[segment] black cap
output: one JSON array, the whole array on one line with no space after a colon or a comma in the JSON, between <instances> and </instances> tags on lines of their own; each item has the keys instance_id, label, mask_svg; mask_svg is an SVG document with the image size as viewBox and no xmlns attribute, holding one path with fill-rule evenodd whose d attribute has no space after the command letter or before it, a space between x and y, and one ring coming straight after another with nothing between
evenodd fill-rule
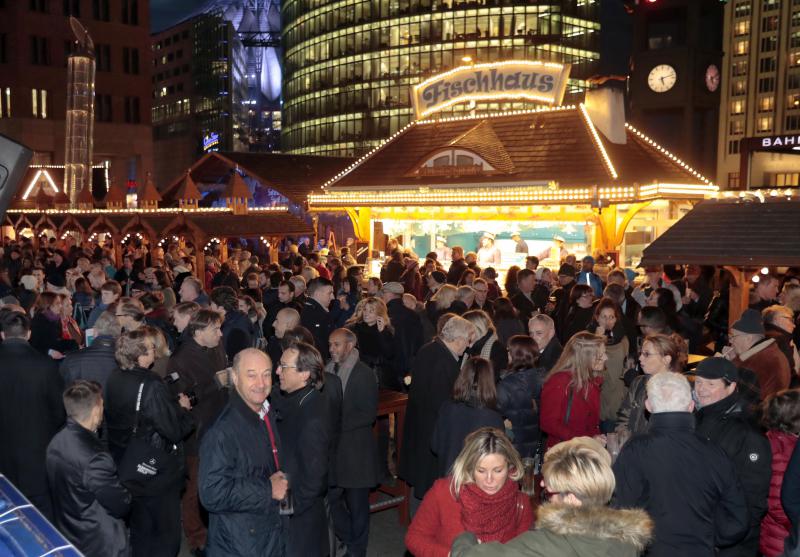
<instances>
[{"instance_id":1,"label":"black cap","mask_svg":"<svg viewBox=\"0 0 800 557\"><path fill-rule=\"evenodd\" d=\"M51 285L58 288L65 287L66 283L65 281L65 277L59 273L53 272L48 275L46 281Z\"/></svg>"},{"instance_id":2,"label":"black cap","mask_svg":"<svg viewBox=\"0 0 800 557\"><path fill-rule=\"evenodd\" d=\"M559 267L558 275L563 276L567 276L574 277L577 271L574 266L566 263L564 263Z\"/></svg>"},{"instance_id":3,"label":"black cap","mask_svg":"<svg viewBox=\"0 0 800 557\"><path fill-rule=\"evenodd\" d=\"M694 375L707 379L725 379L730 382L738 382L738 368L730 361L722 357L711 357L703 360L699 363L694 371Z\"/></svg>"}]
</instances>

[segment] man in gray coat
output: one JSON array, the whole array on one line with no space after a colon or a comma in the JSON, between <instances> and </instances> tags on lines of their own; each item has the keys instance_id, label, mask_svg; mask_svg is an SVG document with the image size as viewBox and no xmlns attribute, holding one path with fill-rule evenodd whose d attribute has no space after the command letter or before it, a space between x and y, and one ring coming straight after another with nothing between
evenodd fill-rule
<instances>
[{"instance_id":1,"label":"man in gray coat","mask_svg":"<svg viewBox=\"0 0 800 557\"><path fill-rule=\"evenodd\" d=\"M359 353L355 346L358 338L351 330L342 328L334 331L329 338L331 360L325 370L338 375L342 384L343 394L341 431L335 458L336 486L329 491L329 499L334 527L337 536L347 547L349 556L362 557L366 555L369 527L369 490L378 483L377 445L372 430L376 418L378 401L378 387L375 375L371 368L359 360Z\"/></svg>"}]
</instances>

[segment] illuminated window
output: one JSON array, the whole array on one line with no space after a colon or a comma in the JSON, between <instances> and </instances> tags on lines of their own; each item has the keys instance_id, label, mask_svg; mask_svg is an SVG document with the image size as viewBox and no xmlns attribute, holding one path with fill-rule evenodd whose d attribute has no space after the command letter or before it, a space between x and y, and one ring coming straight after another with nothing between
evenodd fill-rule
<instances>
[{"instance_id":1,"label":"illuminated window","mask_svg":"<svg viewBox=\"0 0 800 557\"><path fill-rule=\"evenodd\" d=\"M744 95L746 92L746 81L742 80L734 80L731 85L731 92L732 96Z\"/></svg>"},{"instance_id":2,"label":"illuminated window","mask_svg":"<svg viewBox=\"0 0 800 557\"><path fill-rule=\"evenodd\" d=\"M740 182L740 177L739 172L728 172L727 185L729 189L738 189Z\"/></svg>"},{"instance_id":3,"label":"illuminated window","mask_svg":"<svg viewBox=\"0 0 800 557\"><path fill-rule=\"evenodd\" d=\"M11 118L11 90L9 86L4 88L0 88L0 118Z\"/></svg>"},{"instance_id":4,"label":"illuminated window","mask_svg":"<svg viewBox=\"0 0 800 557\"><path fill-rule=\"evenodd\" d=\"M737 18L744 17L748 17L751 13L751 1L746 1L744 2L739 2L735 4L734 11L734 16Z\"/></svg>"},{"instance_id":5,"label":"illuminated window","mask_svg":"<svg viewBox=\"0 0 800 557\"><path fill-rule=\"evenodd\" d=\"M743 20L735 23L734 28L734 36L740 36L749 34L750 28L750 20Z\"/></svg>"},{"instance_id":6,"label":"illuminated window","mask_svg":"<svg viewBox=\"0 0 800 557\"><path fill-rule=\"evenodd\" d=\"M762 0L762 9L764 12L776 9L780 6L780 1L782 0Z\"/></svg>"},{"instance_id":7,"label":"illuminated window","mask_svg":"<svg viewBox=\"0 0 800 557\"><path fill-rule=\"evenodd\" d=\"M730 120L729 133L731 135L742 135L744 132L744 121L740 119Z\"/></svg>"},{"instance_id":8,"label":"illuminated window","mask_svg":"<svg viewBox=\"0 0 800 557\"><path fill-rule=\"evenodd\" d=\"M789 94L787 100L787 109L796 109L800 108L800 94Z\"/></svg>"},{"instance_id":9,"label":"illuminated window","mask_svg":"<svg viewBox=\"0 0 800 557\"><path fill-rule=\"evenodd\" d=\"M744 40L739 40L735 42L734 47L734 55L747 55L749 48L749 40L743 39Z\"/></svg>"},{"instance_id":10,"label":"illuminated window","mask_svg":"<svg viewBox=\"0 0 800 557\"><path fill-rule=\"evenodd\" d=\"M767 132L772 130L773 124L773 116L765 116L757 118L757 132Z\"/></svg>"},{"instance_id":11,"label":"illuminated window","mask_svg":"<svg viewBox=\"0 0 800 557\"><path fill-rule=\"evenodd\" d=\"M769 96L765 97L760 97L758 105L758 110L761 112L766 112L774 110L774 96Z\"/></svg>"},{"instance_id":12,"label":"illuminated window","mask_svg":"<svg viewBox=\"0 0 800 557\"><path fill-rule=\"evenodd\" d=\"M744 100L737 100L731 102L731 114L743 114L745 109L746 103Z\"/></svg>"},{"instance_id":13,"label":"illuminated window","mask_svg":"<svg viewBox=\"0 0 800 557\"><path fill-rule=\"evenodd\" d=\"M800 185L800 173L780 173L765 173L765 176L767 184L772 187L788 187Z\"/></svg>"},{"instance_id":14,"label":"illuminated window","mask_svg":"<svg viewBox=\"0 0 800 557\"><path fill-rule=\"evenodd\" d=\"M732 76L743 76L747 74L747 69L748 65L747 60L740 60L732 64Z\"/></svg>"},{"instance_id":15,"label":"illuminated window","mask_svg":"<svg viewBox=\"0 0 800 557\"><path fill-rule=\"evenodd\" d=\"M32 113L34 117L45 119L47 118L47 91L42 89L31 89L32 105Z\"/></svg>"}]
</instances>

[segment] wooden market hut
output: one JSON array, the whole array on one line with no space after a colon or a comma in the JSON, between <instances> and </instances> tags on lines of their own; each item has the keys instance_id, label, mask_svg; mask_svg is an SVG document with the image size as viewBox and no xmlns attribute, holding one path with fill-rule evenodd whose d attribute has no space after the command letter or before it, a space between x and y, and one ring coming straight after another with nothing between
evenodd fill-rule
<instances>
[{"instance_id":1,"label":"wooden market hut","mask_svg":"<svg viewBox=\"0 0 800 557\"><path fill-rule=\"evenodd\" d=\"M724 268L732 274L733 280L730 288L729 323L733 323L749 305L749 288L753 277L763 268L800 266L800 198L791 190L773 192L726 192L718 199L712 199L700 203L643 251L642 265L683 264L712 265Z\"/></svg>"}]
</instances>

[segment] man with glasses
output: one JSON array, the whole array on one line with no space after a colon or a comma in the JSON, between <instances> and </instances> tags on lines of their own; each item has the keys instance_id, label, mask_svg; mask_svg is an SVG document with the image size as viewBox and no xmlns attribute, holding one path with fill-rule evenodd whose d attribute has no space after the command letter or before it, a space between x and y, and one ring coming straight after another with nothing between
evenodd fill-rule
<instances>
[{"instance_id":1,"label":"man with glasses","mask_svg":"<svg viewBox=\"0 0 800 557\"><path fill-rule=\"evenodd\" d=\"M729 338L730 348L722 351L736 366L747 369L753 372L757 378L757 385L746 385L754 394L757 386L760 400L789 387L791 376L789 365L787 360L773 339L766 338L766 334L760 311L749 309L744 311L739 319L730 327Z\"/></svg>"},{"instance_id":2,"label":"man with glasses","mask_svg":"<svg viewBox=\"0 0 800 557\"><path fill-rule=\"evenodd\" d=\"M474 293L474 300L472 306L467 309L485 311L490 317L493 316L494 307L492 301L488 300L489 286L485 278L475 278L472 286Z\"/></svg>"},{"instance_id":3,"label":"man with glasses","mask_svg":"<svg viewBox=\"0 0 800 557\"><path fill-rule=\"evenodd\" d=\"M764 325L767 337L775 340L778 346L786 358L789 364L791 373L797 373L800 369L800 357L793 337L796 327L793 311L789 307L778 305L774 305L762 310L762 316L764 321Z\"/></svg>"}]
</instances>

